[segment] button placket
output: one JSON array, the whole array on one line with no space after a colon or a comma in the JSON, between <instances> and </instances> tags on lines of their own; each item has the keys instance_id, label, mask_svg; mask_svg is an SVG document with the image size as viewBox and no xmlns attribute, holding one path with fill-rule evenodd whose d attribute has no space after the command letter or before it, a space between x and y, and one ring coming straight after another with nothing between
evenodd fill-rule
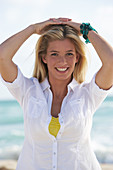
<instances>
[{"instance_id":1,"label":"button placket","mask_svg":"<svg viewBox=\"0 0 113 170\"><path fill-rule=\"evenodd\" d=\"M53 159L52 166L53 170L57 170L57 141L58 140L54 139L53 144Z\"/></svg>"},{"instance_id":2,"label":"button placket","mask_svg":"<svg viewBox=\"0 0 113 170\"><path fill-rule=\"evenodd\" d=\"M57 138L61 137L61 135L63 132L64 127L64 123L63 118L61 114L59 114L59 122L61 126L59 131L58 134Z\"/></svg>"}]
</instances>

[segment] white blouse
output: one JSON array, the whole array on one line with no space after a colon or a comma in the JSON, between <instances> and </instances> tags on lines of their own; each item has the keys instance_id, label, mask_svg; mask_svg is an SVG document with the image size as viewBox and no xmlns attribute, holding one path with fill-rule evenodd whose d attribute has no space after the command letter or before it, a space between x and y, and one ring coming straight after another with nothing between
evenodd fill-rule
<instances>
[{"instance_id":1,"label":"white blouse","mask_svg":"<svg viewBox=\"0 0 113 170\"><path fill-rule=\"evenodd\" d=\"M24 116L24 122L25 138L24 143L18 162L16 170L100 170L101 168L91 147L90 134L91 129L92 125L92 118L93 114L108 94L109 90L103 90L98 87L95 82L95 75L90 83L86 83L78 84L74 78L68 86L68 92L62 103L61 112L57 115L59 116L60 128L56 138L49 133L48 127L52 117L51 115L52 93L47 79L40 84L36 78L25 78L18 67L18 75L13 83L5 82L1 76L2 81L7 87L12 94L20 104L23 110Z\"/></svg>"}]
</instances>

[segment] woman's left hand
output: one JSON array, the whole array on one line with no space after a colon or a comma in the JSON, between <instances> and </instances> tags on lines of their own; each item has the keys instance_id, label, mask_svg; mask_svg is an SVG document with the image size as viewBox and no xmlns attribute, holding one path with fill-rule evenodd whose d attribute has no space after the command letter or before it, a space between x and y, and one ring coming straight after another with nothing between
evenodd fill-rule
<instances>
[{"instance_id":1,"label":"woman's left hand","mask_svg":"<svg viewBox=\"0 0 113 170\"><path fill-rule=\"evenodd\" d=\"M80 36L82 35L80 32L80 27L81 23L79 23L71 21L66 21L68 22L64 22L62 23L70 26L77 30Z\"/></svg>"},{"instance_id":2,"label":"woman's left hand","mask_svg":"<svg viewBox=\"0 0 113 170\"><path fill-rule=\"evenodd\" d=\"M60 20L58 21L62 22L59 24L65 24L70 26L77 30L79 33L79 35L81 35L80 31L80 27L81 23L73 22L72 19L66 18L56 18L58 19L54 18L49 18L54 21Z\"/></svg>"}]
</instances>

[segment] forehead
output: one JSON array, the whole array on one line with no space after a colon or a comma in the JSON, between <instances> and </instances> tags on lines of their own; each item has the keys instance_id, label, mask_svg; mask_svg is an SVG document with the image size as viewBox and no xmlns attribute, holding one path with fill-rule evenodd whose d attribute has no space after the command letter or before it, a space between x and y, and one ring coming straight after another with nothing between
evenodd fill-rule
<instances>
[{"instance_id":1,"label":"forehead","mask_svg":"<svg viewBox=\"0 0 113 170\"><path fill-rule=\"evenodd\" d=\"M64 50L68 51L69 50L75 50L75 46L73 42L72 44L72 41L68 39L63 39L65 40L57 40L50 42L49 43L47 51L56 50L57 51Z\"/></svg>"}]
</instances>

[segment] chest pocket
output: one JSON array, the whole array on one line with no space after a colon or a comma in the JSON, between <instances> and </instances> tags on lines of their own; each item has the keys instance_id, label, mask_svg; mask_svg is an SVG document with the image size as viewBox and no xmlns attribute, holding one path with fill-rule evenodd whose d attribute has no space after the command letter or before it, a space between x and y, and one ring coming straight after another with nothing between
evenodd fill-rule
<instances>
[{"instance_id":1,"label":"chest pocket","mask_svg":"<svg viewBox=\"0 0 113 170\"><path fill-rule=\"evenodd\" d=\"M81 138L84 132L86 122L84 114L84 105L83 101L84 103L83 99L79 99L77 100L70 100L68 104L69 104L68 113L70 113L71 119L71 121L69 125L71 126L68 126L72 128L71 129L72 137L78 142Z\"/></svg>"},{"instance_id":2,"label":"chest pocket","mask_svg":"<svg viewBox=\"0 0 113 170\"><path fill-rule=\"evenodd\" d=\"M45 101L39 98L31 97L30 98L28 102L27 111L27 113L29 118L38 118L41 114L43 110L45 103Z\"/></svg>"},{"instance_id":3,"label":"chest pocket","mask_svg":"<svg viewBox=\"0 0 113 170\"><path fill-rule=\"evenodd\" d=\"M80 121L81 122L82 120L82 123L85 118L84 115L84 111L83 107L84 109L83 105L84 107L84 103L83 99L77 99L79 100L74 100L70 102L71 109L73 114L73 117L76 122Z\"/></svg>"}]
</instances>

